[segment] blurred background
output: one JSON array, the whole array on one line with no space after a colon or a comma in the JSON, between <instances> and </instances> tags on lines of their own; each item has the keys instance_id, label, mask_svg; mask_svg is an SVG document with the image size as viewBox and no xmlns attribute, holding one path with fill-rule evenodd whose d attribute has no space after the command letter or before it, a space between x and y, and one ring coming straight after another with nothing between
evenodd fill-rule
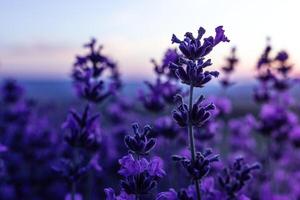
<instances>
[{"instance_id":1,"label":"blurred background","mask_svg":"<svg viewBox=\"0 0 300 200\"><path fill-rule=\"evenodd\" d=\"M300 61L300 29L295 20L300 18L298 10L300 2L296 0L254 0L250 1L230 0L182 1L178 0L126 1L119 0L111 1L93 0L85 1L57 0L47 1L29 0L25 1L9 0L2 0L0 4L0 78L12 77L24 82L29 88L29 93L48 90L48 92L66 91L63 85L69 87L70 74L75 55L83 53L82 44L86 43L92 37L97 38L99 43L104 44L104 53L109 55L117 61L122 75L122 79L128 82L137 82L154 77L153 66L150 62L151 57L160 60L167 47L173 47L170 40L172 34L182 35L188 30L192 31L197 30L199 26L205 27L208 33L214 33L214 28L219 25L223 25L227 35L231 39L231 44L224 44L213 52L212 57L216 68L221 67L232 46L237 46L237 54L240 59L239 65L234 75L234 79L247 80L252 77L256 62L266 43L266 38L271 37L272 45L276 51L284 49L290 53L290 60L295 66L293 74L297 75L300 71L297 66Z\"/></svg>"}]
</instances>

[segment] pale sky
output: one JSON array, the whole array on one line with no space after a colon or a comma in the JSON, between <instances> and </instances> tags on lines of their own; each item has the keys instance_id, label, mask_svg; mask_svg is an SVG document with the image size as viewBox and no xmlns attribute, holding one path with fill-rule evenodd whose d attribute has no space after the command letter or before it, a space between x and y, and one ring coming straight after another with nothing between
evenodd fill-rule
<instances>
[{"instance_id":1,"label":"pale sky","mask_svg":"<svg viewBox=\"0 0 300 200\"><path fill-rule=\"evenodd\" d=\"M20 0L0 0L0 77L9 76L20 78L68 78L75 55L83 52L82 45L92 37L96 37L100 43L104 44L104 52L118 61L122 73L125 78L143 78L152 75L152 66L149 61L152 58L160 60L165 49L173 46L170 41L173 32L180 38L187 31L196 32L200 25L207 29L207 33L213 34L216 26L223 25L230 42L218 46L211 56L215 67L220 67L231 46L237 46L239 56L241 60L237 73L239 77L249 76L255 65L257 58L261 53L265 45L265 38L270 35L275 50L287 49L291 56L291 62L300 70L300 27L297 22L300 18L300 0L254 0L248 1L238 0L109 0Z\"/></svg>"}]
</instances>

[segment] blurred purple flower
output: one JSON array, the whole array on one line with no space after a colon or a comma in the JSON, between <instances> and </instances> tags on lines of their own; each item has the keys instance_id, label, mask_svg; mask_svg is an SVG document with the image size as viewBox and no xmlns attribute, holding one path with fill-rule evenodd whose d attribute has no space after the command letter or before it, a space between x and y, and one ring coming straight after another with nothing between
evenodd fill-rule
<instances>
[{"instance_id":1,"label":"blurred purple flower","mask_svg":"<svg viewBox=\"0 0 300 200\"><path fill-rule=\"evenodd\" d=\"M111 188L105 188L104 190L106 195L106 199L104 200L136 200L136 199L135 195L131 195L125 193L127 192L122 191L121 190L120 195L116 196L115 191Z\"/></svg>"},{"instance_id":2,"label":"blurred purple flower","mask_svg":"<svg viewBox=\"0 0 300 200\"><path fill-rule=\"evenodd\" d=\"M294 127L293 128L289 133L289 138L294 146L296 147L300 147L300 127L299 125Z\"/></svg>"},{"instance_id":3,"label":"blurred purple flower","mask_svg":"<svg viewBox=\"0 0 300 200\"><path fill-rule=\"evenodd\" d=\"M63 129L67 129L70 131L65 134L65 139L66 141L70 146L82 148L94 151L98 149L101 143L100 128L98 124L97 120L99 116L98 114L94 115L91 115L90 111L90 107L91 106L87 105L84 110L85 111L81 114L77 113L75 110L71 110L65 123L62 125Z\"/></svg>"},{"instance_id":4,"label":"blurred purple flower","mask_svg":"<svg viewBox=\"0 0 300 200\"><path fill-rule=\"evenodd\" d=\"M121 175L125 177L132 176L139 174L147 170L149 164L147 160L144 158L137 160L134 159L132 154L129 154L119 159L119 164L121 165L121 169L117 172Z\"/></svg>"},{"instance_id":5,"label":"blurred purple flower","mask_svg":"<svg viewBox=\"0 0 300 200\"><path fill-rule=\"evenodd\" d=\"M240 194L238 194L245 185L252 177L252 171L259 169L260 169L260 165L256 163L251 165L249 165L245 162L243 158L240 158L236 159L232 166L223 170L218 179L219 184L221 188L226 194L229 200L230 199L234 199ZM241 198L242 199L245 197Z\"/></svg>"}]
</instances>

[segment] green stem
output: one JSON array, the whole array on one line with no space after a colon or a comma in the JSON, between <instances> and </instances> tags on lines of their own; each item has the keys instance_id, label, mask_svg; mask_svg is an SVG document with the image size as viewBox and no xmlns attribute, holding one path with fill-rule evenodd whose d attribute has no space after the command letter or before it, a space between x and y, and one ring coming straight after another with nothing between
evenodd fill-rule
<instances>
[{"instance_id":1,"label":"green stem","mask_svg":"<svg viewBox=\"0 0 300 200\"><path fill-rule=\"evenodd\" d=\"M196 155L195 146L194 138L193 127L191 120L191 114L193 103L193 87L191 84L189 92L189 108L188 123L188 127L189 143L191 154L192 162L196 161L195 160ZM197 194L197 200L201 200L201 194L200 189L199 180L195 180L195 186Z\"/></svg>"}]
</instances>

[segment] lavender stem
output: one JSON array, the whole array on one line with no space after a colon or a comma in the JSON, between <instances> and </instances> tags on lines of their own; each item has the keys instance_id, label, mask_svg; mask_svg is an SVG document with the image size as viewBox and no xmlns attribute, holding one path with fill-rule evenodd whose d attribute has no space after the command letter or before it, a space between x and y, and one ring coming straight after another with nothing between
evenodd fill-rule
<instances>
[{"instance_id":1,"label":"lavender stem","mask_svg":"<svg viewBox=\"0 0 300 200\"><path fill-rule=\"evenodd\" d=\"M192 161L194 162L195 160L195 144L194 139L193 126L191 120L191 112L193 104L193 87L194 86L190 85L189 96L189 108L188 125L188 131L190 147ZM195 186L197 194L197 199L200 200L201 200L201 194L200 190L199 181L197 180L195 180Z\"/></svg>"}]
</instances>

